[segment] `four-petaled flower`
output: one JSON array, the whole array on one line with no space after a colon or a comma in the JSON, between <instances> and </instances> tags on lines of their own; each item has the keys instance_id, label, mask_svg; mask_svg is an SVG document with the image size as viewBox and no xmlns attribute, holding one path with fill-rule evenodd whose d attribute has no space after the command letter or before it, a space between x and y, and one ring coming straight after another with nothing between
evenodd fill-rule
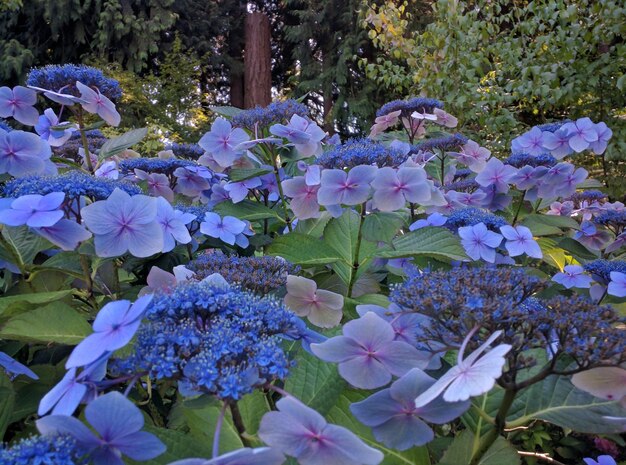
<instances>
[{"instance_id":1,"label":"four-petaled flower","mask_svg":"<svg viewBox=\"0 0 626 465\"><path fill-rule=\"evenodd\" d=\"M276 403L277 411L266 413L262 418L258 433L259 437L268 445L290 456L295 457L300 465L322 465L339 464L362 465L377 465L385 458L381 452L368 446L353 433L345 428L328 423L319 413L291 397L285 397Z\"/></svg>"},{"instance_id":2,"label":"four-petaled flower","mask_svg":"<svg viewBox=\"0 0 626 465\"><path fill-rule=\"evenodd\" d=\"M7 173L12 176L19 177L30 175L56 174L57 170L56 167L50 160L52 152L49 144L35 134L22 131L15 131L7 132L0 128L0 174Z\"/></svg>"},{"instance_id":3,"label":"four-petaled flower","mask_svg":"<svg viewBox=\"0 0 626 465\"><path fill-rule=\"evenodd\" d=\"M57 223L64 215L63 211L59 210L65 199L65 193L61 192L53 192L46 195L31 194L22 196L12 202L10 208L3 210L0 219L0 223L10 226L17 226L26 225L30 227L50 227Z\"/></svg>"},{"instance_id":4,"label":"four-petaled flower","mask_svg":"<svg viewBox=\"0 0 626 465\"><path fill-rule=\"evenodd\" d=\"M212 212L207 212L205 215L205 221L200 224L200 232L213 238L217 238L230 245L234 245L238 235L242 234L247 227L246 223L232 216L227 216L221 217L217 214Z\"/></svg>"},{"instance_id":5,"label":"four-petaled flower","mask_svg":"<svg viewBox=\"0 0 626 465\"><path fill-rule=\"evenodd\" d=\"M584 269L578 265L568 265L564 267L563 271L556 274L551 280L558 283L569 289L573 287L580 288L589 288L593 279L589 276L584 274Z\"/></svg>"},{"instance_id":6,"label":"four-petaled flower","mask_svg":"<svg viewBox=\"0 0 626 465\"><path fill-rule=\"evenodd\" d=\"M37 95L35 91L22 86L17 86L12 89L5 86L0 88L0 117L5 118L12 117L23 124L32 126L38 123L39 113L34 107L37 100Z\"/></svg>"},{"instance_id":7,"label":"four-petaled flower","mask_svg":"<svg viewBox=\"0 0 626 465\"><path fill-rule=\"evenodd\" d=\"M415 203L424 203L431 199L431 187L425 171L421 168L415 167L404 167L397 170L390 167L383 167L377 171L374 179L371 184L374 189L373 200L373 206L382 211L394 211L405 207L406 202Z\"/></svg>"},{"instance_id":8,"label":"four-petaled flower","mask_svg":"<svg viewBox=\"0 0 626 465\"><path fill-rule=\"evenodd\" d=\"M611 280L608 285L607 292L610 296L611 295L618 297L626 297L626 274L622 273L623 272L611 271L610 276Z\"/></svg>"},{"instance_id":9,"label":"four-petaled flower","mask_svg":"<svg viewBox=\"0 0 626 465\"><path fill-rule=\"evenodd\" d=\"M529 228L522 226L512 226L506 225L499 228L506 241L505 246L511 257L522 255L524 253L533 258L542 258L542 252L537 242L534 240L533 235Z\"/></svg>"},{"instance_id":10,"label":"four-petaled flower","mask_svg":"<svg viewBox=\"0 0 626 465\"><path fill-rule=\"evenodd\" d=\"M507 193L509 190L509 183L515 175L517 171L513 166L506 165L496 158L491 158L486 164L484 169L476 176L475 180L480 186L493 188L498 193Z\"/></svg>"},{"instance_id":11,"label":"four-petaled flower","mask_svg":"<svg viewBox=\"0 0 626 465\"><path fill-rule=\"evenodd\" d=\"M211 127L211 130L204 135L198 143L202 148L211 155L213 160L223 168L227 168L231 166L238 157L242 154L242 150L238 150L238 145L249 140L249 136L243 129L239 128L233 129L231 123L227 120L220 117L215 120Z\"/></svg>"},{"instance_id":12,"label":"four-petaled flower","mask_svg":"<svg viewBox=\"0 0 626 465\"><path fill-rule=\"evenodd\" d=\"M457 232L461 238L461 243L469 257L475 260L483 259L490 263L494 263L496 256L495 248L499 246L503 238L500 234L488 230L484 223L481 222L473 226L460 227Z\"/></svg>"},{"instance_id":13,"label":"four-petaled flower","mask_svg":"<svg viewBox=\"0 0 626 465\"><path fill-rule=\"evenodd\" d=\"M358 165L351 169L348 173L339 169L327 169L322 171L321 180L321 186L318 192L318 201L320 205L328 206L333 205L355 205L363 203L368 199L370 192L370 182L374 179L377 169L375 166L365 165Z\"/></svg>"},{"instance_id":14,"label":"four-petaled flower","mask_svg":"<svg viewBox=\"0 0 626 465\"><path fill-rule=\"evenodd\" d=\"M393 327L389 323L372 312L367 312L364 316L346 323L343 328L343 335L331 338L321 344L311 344L311 350L318 357L325 361L338 363L339 374L355 387L366 389L372 389L386 385L391 381L392 375L402 376L412 368L426 368L431 354L424 352L420 352L414 347L406 343L395 339L396 334Z\"/></svg>"},{"instance_id":15,"label":"four-petaled flower","mask_svg":"<svg viewBox=\"0 0 626 465\"><path fill-rule=\"evenodd\" d=\"M78 81L77 80L76 86L80 93L83 101L82 105L83 109L90 113L94 113L101 117L105 122L112 126L116 127L120 124L121 118L120 114L116 110L115 105L111 100L104 95L100 93L99 89L94 90Z\"/></svg>"},{"instance_id":16,"label":"four-petaled flower","mask_svg":"<svg viewBox=\"0 0 626 465\"><path fill-rule=\"evenodd\" d=\"M333 327L339 324L343 315L342 309L344 301L342 295L330 291L318 289L315 281L302 277L288 275L286 284L287 294L284 299L286 305L299 316L306 317L315 325L324 328L328 328Z\"/></svg>"},{"instance_id":17,"label":"four-petaled flower","mask_svg":"<svg viewBox=\"0 0 626 465\"><path fill-rule=\"evenodd\" d=\"M564 124L562 128L568 133L570 146L575 152L579 153L589 148L590 144L598 141L598 134L596 130L596 126L589 118L585 117L577 120L578 121Z\"/></svg>"}]
</instances>

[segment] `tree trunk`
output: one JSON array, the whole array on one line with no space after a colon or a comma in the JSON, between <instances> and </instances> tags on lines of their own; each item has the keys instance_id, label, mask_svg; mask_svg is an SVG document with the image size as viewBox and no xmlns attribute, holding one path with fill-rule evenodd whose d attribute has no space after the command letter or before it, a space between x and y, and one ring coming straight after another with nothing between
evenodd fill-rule
<instances>
[{"instance_id":1,"label":"tree trunk","mask_svg":"<svg viewBox=\"0 0 626 465\"><path fill-rule=\"evenodd\" d=\"M271 44L270 21L266 14L261 12L251 12L246 16L245 27L244 86L244 108L252 108L256 106L268 106L271 102Z\"/></svg>"}]
</instances>

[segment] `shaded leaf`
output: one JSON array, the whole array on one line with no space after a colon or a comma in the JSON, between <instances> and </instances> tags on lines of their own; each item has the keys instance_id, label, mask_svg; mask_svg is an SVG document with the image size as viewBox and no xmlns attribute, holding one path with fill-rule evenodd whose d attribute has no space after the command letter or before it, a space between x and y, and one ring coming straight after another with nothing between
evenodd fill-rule
<instances>
[{"instance_id":1,"label":"shaded leaf","mask_svg":"<svg viewBox=\"0 0 626 465\"><path fill-rule=\"evenodd\" d=\"M99 159L103 159L118 155L139 142L147 135L148 129L145 128L131 130L120 136L106 141L99 151Z\"/></svg>"},{"instance_id":2,"label":"shaded leaf","mask_svg":"<svg viewBox=\"0 0 626 465\"><path fill-rule=\"evenodd\" d=\"M306 265L323 265L332 263L343 258L337 250L316 238L307 235L296 233L291 233L277 237L267 251L269 255L280 256L289 261L295 264Z\"/></svg>"},{"instance_id":3,"label":"shaded leaf","mask_svg":"<svg viewBox=\"0 0 626 465\"><path fill-rule=\"evenodd\" d=\"M461 260L468 259L459 240L453 233L445 229L436 227L426 227L408 233L393 240L391 247L380 248L375 255L382 258L397 258L415 256L428 256L441 259Z\"/></svg>"},{"instance_id":4,"label":"shaded leaf","mask_svg":"<svg viewBox=\"0 0 626 465\"><path fill-rule=\"evenodd\" d=\"M260 220L270 218L282 219L277 212L259 203L248 200L244 200L235 204L231 202L222 202L215 206L213 210L222 216L233 216L239 219L251 221Z\"/></svg>"}]
</instances>

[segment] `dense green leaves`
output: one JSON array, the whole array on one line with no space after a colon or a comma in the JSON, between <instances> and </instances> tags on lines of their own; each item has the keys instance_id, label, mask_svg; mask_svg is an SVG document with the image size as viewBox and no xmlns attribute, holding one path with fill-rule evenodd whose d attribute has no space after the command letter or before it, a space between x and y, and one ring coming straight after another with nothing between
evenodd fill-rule
<instances>
[{"instance_id":1,"label":"dense green leaves","mask_svg":"<svg viewBox=\"0 0 626 465\"><path fill-rule=\"evenodd\" d=\"M393 240L391 246L379 249L375 256L383 258L395 258L415 256L426 256L444 260L462 260L467 258L458 238L449 231L442 228L430 227L426 227L408 233Z\"/></svg>"},{"instance_id":2,"label":"dense green leaves","mask_svg":"<svg viewBox=\"0 0 626 465\"><path fill-rule=\"evenodd\" d=\"M267 251L270 255L279 256L293 263L303 265L323 265L333 263L342 258L342 255L332 247L324 242L307 235L296 233L290 233L290 234L278 237L274 241Z\"/></svg>"}]
</instances>

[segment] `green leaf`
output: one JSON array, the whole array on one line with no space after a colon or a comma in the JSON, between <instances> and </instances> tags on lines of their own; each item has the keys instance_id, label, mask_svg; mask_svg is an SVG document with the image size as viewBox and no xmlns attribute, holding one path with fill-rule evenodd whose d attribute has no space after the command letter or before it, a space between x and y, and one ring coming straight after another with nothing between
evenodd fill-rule
<instances>
[{"instance_id":1,"label":"green leaf","mask_svg":"<svg viewBox=\"0 0 626 465\"><path fill-rule=\"evenodd\" d=\"M579 242L569 237L565 237L558 242L558 246L571 254L578 259L591 260L597 259L598 255L590 251L584 246Z\"/></svg>"},{"instance_id":2,"label":"green leaf","mask_svg":"<svg viewBox=\"0 0 626 465\"><path fill-rule=\"evenodd\" d=\"M321 237L326 226L332 217L330 216L328 212L325 211L321 213L320 218L314 218L303 220L298 222L294 230L297 233L306 234L313 237Z\"/></svg>"},{"instance_id":3,"label":"green leaf","mask_svg":"<svg viewBox=\"0 0 626 465\"><path fill-rule=\"evenodd\" d=\"M530 214L521 221L521 224L529 228L534 236L559 235L563 234L562 229L570 230L579 228L578 224L573 218L568 217L552 215Z\"/></svg>"},{"instance_id":4,"label":"green leaf","mask_svg":"<svg viewBox=\"0 0 626 465\"><path fill-rule=\"evenodd\" d=\"M91 326L87 322L75 309L61 302L55 302L9 319L0 331L0 336L7 339L13 339L28 342L42 342L46 343L53 342L65 344L76 345L92 332Z\"/></svg>"},{"instance_id":5,"label":"green leaf","mask_svg":"<svg viewBox=\"0 0 626 465\"><path fill-rule=\"evenodd\" d=\"M115 155L117 155L141 141L148 133L148 128L140 128L131 130L120 136L106 141L99 151L99 159L105 159Z\"/></svg>"},{"instance_id":6,"label":"green leaf","mask_svg":"<svg viewBox=\"0 0 626 465\"><path fill-rule=\"evenodd\" d=\"M157 436L165 445L167 449L163 454L151 460L138 462L125 457L125 461L130 464L153 465L166 465L178 460L189 458L206 458L211 457L212 452L211 441L208 440L200 441L192 435L172 429L158 428L152 425L146 424L144 430Z\"/></svg>"},{"instance_id":7,"label":"green leaf","mask_svg":"<svg viewBox=\"0 0 626 465\"><path fill-rule=\"evenodd\" d=\"M537 242L541 249L542 253L542 261L560 270L567 264L567 258L565 252L561 247L559 247L556 241L550 238L539 238Z\"/></svg>"},{"instance_id":8,"label":"green leaf","mask_svg":"<svg viewBox=\"0 0 626 465\"><path fill-rule=\"evenodd\" d=\"M231 169L229 173L229 179L234 182L238 182L250 179L256 177L264 175L273 172L270 170L262 168L258 168L246 169L241 168L239 169Z\"/></svg>"},{"instance_id":9,"label":"green leaf","mask_svg":"<svg viewBox=\"0 0 626 465\"><path fill-rule=\"evenodd\" d=\"M474 435L470 430L465 430L461 434L457 435L451 445L449 446L441 460L437 465L457 465L470 463L472 457L474 442ZM518 465L522 462L516 450L504 437L498 437L492 445L478 462L478 465Z\"/></svg>"},{"instance_id":10,"label":"green leaf","mask_svg":"<svg viewBox=\"0 0 626 465\"><path fill-rule=\"evenodd\" d=\"M589 178L577 185L577 189L592 189L601 188L605 187L603 183L600 181L595 179Z\"/></svg>"},{"instance_id":11,"label":"green leaf","mask_svg":"<svg viewBox=\"0 0 626 465\"><path fill-rule=\"evenodd\" d=\"M415 256L428 256L439 259L450 260L463 260L467 258L458 238L448 230L436 227L426 227L408 233L393 240L391 247L381 248L375 255L382 258L397 258Z\"/></svg>"},{"instance_id":12,"label":"green leaf","mask_svg":"<svg viewBox=\"0 0 626 465\"><path fill-rule=\"evenodd\" d=\"M405 219L399 213L377 212L368 215L365 219L363 226L363 237L368 240L376 242L380 241L389 242L395 237L399 230L405 223Z\"/></svg>"},{"instance_id":13,"label":"green leaf","mask_svg":"<svg viewBox=\"0 0 626 465\"><path fill-rule=\"evenodd\" d=\"M0 298L0 322L3 318L7 318L21 312L22 311L29 310L35 307L65 298L73 292L72 290L65 290L61 291L47 292L42 293L24 294L4 297Z\"/></svg>"},{"instance_id":14,"label":"green leaf","mask_svg":"<svg viewBox=\"0 0 626 465\"><path fill-rule=\"evenodd\" d=\"M0 438L4 437L5 431L10 423L10 419L15 405L15 393L11 381L1 369L0 371Z\"/></svg>"},{"instance_id":15,"label":"green leaf","mask_svg":"<svg viewBox=\"0 0 626 465\"><path fill-rule=\"evenodd\" d=\"M285 389L303 402L323 415L329 411L337 401L341 393L347 385L343 379L339 376L336 366L333 364L325 362L301 350L296 360L297 364L291 371L289 376L285 382Z\"/></svg>"},{"instance_id":16,"label":"green leaf","mask_svg":"<svg viewBox=\"0 0 626 465\"><path fill-rule=\"evenodd\" d=\"M27 226L13 227L9 227L3 226L1 232L2 236L6 242L8 248L0 247L0 257L6 261L16 264L19 268L32 263L36 255L41 251L50 247L50 243L42 237L30 231Z\"/></svg>"},{"instance_id":17,"label":"green leaf","mask_svg":"<svg viewBox=\"0 0 626 465\"><path fill-rule=\"evenodd\" d=\"M258 390L257 390L252 393L244 396L242 399L238 401L238 406L248 434L255 434L258 430L263 415L271 410L268 400L264 393Z\"/></svg>"},{"instance_id":18,"label":"green leaf","mask_svg":"<svg viewBox=\"0 0 626 465\"><path fill-rule=\"evenodd\" d=\"M358 422L350 412L349 407L352 403L361 401L368 397L370 393L364 393L360 391L346 390L341 395L337 403L329 412L326 417L329 422L334 423L347 428L368 445L381 451L386 455L381 465L430 465L430 460L428 450L424 447L415 447L403 452L386 447L375 440L369 428ZM454 465L459 465L463 462L460 462Z\"/></svg>"},{"instance_id":19,"label":"green leaf","mask_svg":"<svg viewBox=\"0 0 626 465\"><path fill-rule=\"evenodd\" d=\"M604 417L626 417L626 409L620 406L618 402L600 399L574 387L567 376L550 376L544 380L529 387L514 402L507 423L508 427L524 426L534 419L541 419L561 427L571 429L577 432L592 434L606 434L619 433L623 431L623 422L609 421Z\"/></svg>"},{"instance_id":20,"label":"green leaf","mask_svg":"<svg viewBox=\"0 0 626 465\"><path fill-rule=\"evenodd\" d=\"M210 109L214 112L222 116L224 116L228 118L231 118L237 115L243 111L243 110L236 107L230 106L209 106Z\"/></svg>"},{"instance_id":21,"label":"green leaf","mask_svg":"<svg viewBox=\"0 0 626 465\"><path fill-rule=\"evenodd\" d=\"M233 216L239 219L251 221L261 220L271 218L282 219L277 212L257 202L255 202L246 199L235 204L231 202L222 202L214 207L214 211L222 216Z\"/></svg>"},{"instance_id":22,"label":"green leaf","mask_svg":"<svg viewBox=\"0 0 626 465\"><path fill-rule=\"evenodd\" d=\"M333 263L342 258L339 252L325 242L307 235L296 233L290 233L276 238L268 250L268 255L279 256L295 264L306 265L323 265Z\"/></svg>"}]
</instances>

